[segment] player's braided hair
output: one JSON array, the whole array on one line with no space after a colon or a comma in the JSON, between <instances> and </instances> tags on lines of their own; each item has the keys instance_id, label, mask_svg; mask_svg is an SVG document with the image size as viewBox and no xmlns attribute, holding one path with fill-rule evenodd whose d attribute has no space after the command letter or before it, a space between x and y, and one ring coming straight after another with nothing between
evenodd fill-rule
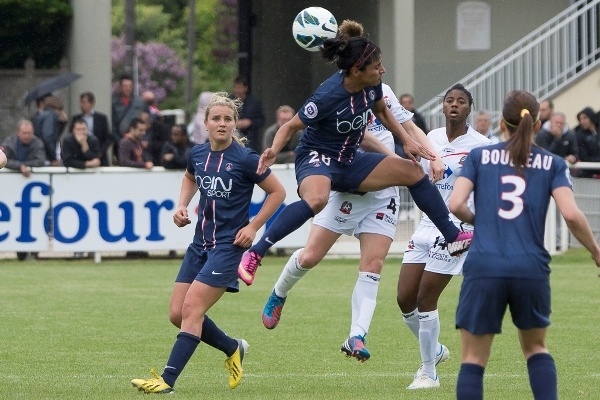
<instances>
[{"instance_id":1,"label":"player's braided hair","mask_svg":"<svg viewBox=\"0 0 600 400\"><path fill-rule=\"evenodd\" d=\"M509 150L510 158L518 173L523 176L523 168L527 164L533 143L534 131L534 126L537 122L539 118L539 103L533 95L527 92L519 90L509 92L504 103L502 114L505 125L510 134L510 138L506 148Z\"/></svg>"},{"instance_id":2,"label":"player's braided hair","mask_svg":"<svg viewBox=\"0 0 600 400\"><path fill-rule=\"evenodd\" d=\"M364 36L364 30L362 24L352 20L344 20L339 27L338 35L334 38L325 40L321 49L321 53L322 57L332 62L335 61L338 67L348 73L354 67L362 71L368 65L379 59L381 55L381 50L377 45Z\"/></svg>"}]
</instances>

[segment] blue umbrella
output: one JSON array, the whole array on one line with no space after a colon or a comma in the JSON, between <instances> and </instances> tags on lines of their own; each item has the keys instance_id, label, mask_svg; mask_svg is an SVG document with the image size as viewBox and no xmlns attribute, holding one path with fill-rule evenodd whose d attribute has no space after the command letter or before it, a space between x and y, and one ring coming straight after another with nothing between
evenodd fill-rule
<instances>
[{"instance_id":1,"label":"blue umbrella","mask_svg":"<svg viewBox=\"0 0 600 400\"><path fill-rule=\"evenodd\" d=\"M82 74L72 73L67 73L51 78L45 80L41 82L28 91L26 96L24 100L24 105L27 105L31 102L37 99L69 85L76 80L82 77Z\"/></svg>"}]
</instances>

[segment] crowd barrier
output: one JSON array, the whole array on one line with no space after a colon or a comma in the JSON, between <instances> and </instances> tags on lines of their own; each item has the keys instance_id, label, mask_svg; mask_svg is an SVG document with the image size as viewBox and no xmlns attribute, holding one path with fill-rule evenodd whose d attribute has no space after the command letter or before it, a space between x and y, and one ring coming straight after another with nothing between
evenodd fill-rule
<instances>
[{"instance_id":1,"label":"crowd barrier","mask_svg":"<svg viewBox=\"0 0 600 400\"><path fill-rule=\"evenodd\" d=\"M184 251L193 238L195 223L179 229L173 222L172 216L177 205L183 172L156 167L151 171L120 167L106 167L84 170L59 167L34 168L34 173L28 178L5 169L0 172L0 253L13 252L95 252L97 262L103 253L135 251ZM596 238L600 237L600 179L573 178L574 188L577 201L589 220ZM579 243L568 232L565 222L556 211L555 203L551 201L546 223L545 246L553 255ZM402 186L401 191L408 200L400 205L407 211L399 221L395 239L389 254L398 256L402 254L420 218L420 212L408 198L407 189ZM295 176L293 165L273 165L272 170L285 186L287 193L284 205L298 200ZM310 221L275 245L274 249L296 249L304 246L311 226ZM344 236L334 245L330 255L355 256L361 253L356 238ZM257 187L253 195L250 210L251 217L255 215L263 204L266 194ZM600 163L578 163L573 168L600 168ZM189 215L197 215L197 201L195 197L190 203Z\"/></svg>"}]
</instances>

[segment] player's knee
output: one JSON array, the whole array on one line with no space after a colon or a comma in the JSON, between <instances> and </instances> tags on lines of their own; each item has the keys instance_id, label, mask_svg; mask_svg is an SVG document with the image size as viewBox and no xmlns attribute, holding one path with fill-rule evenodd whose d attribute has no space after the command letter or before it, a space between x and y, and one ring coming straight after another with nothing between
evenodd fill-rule
<instances>
[{"instance_id":1,"label":"player's knee","mask_svg":"<svg viewBox=\"0 0 600 400\"><path fill-rule=\"evenodd\" d=\"M169 317L170 321L175 327L180 328L181 328L181 324L182 318L181 310L178 311L170 310Z\"/></svg>"},{"instance_id":2,"label":"player's knee","mask_svg":"<svg viewBox=\"0 0 600 400\"><path fill-rule=\"evenodd\" d=\"M329 191L326 193L310 193L304 196L303 198L308 204L311 208L315 215L324 209L328 202L329 196Z\"/></svg>"},{"instance_id":3,"label":"player's knee","mask_svg":"<svg viewBox=\"0 0 600 400\"><path fill-rule=\"evenodd\" d=\"M397 303L402 313L408 313L413 311L417 308L416 304L416 300L412 294L406 291L398 290L397 295Z\"/></svg>"},{"instance_id":4,"label":"player's knee","mask_svg":"<svg viewBox=\"0 0 600 400\"><path fill-rule=\"evenodd\" d=\"M298 263L301 267L306 269L310 269L317 265L321 260L320 255L313 251L309 248L305 248L302 252L298 258Z\"/></svg>"}]
</instances>

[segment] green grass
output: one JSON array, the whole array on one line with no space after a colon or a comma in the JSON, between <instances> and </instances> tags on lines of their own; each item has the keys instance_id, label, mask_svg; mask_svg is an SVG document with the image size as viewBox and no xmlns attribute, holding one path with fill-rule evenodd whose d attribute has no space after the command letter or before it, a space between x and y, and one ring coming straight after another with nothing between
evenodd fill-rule
<instances>
[{"instance_id":1,"label":"green grass","mask_svg":"<svg viewBox=\"0 0 600 400\"><path fill-rule=\"evenodd\" d=\"M177 383L176 398L247 399L453 399L460 360L459 334L454 328L454 315L461 279L454 279L442 296L440 307L442 329L441 340L451 350L451 359L438 367L442 387L434 391L409 392L405 390L420 362L417 342L402 323L395 299L396 284L400 259L387 259L381 283L377 308L367 342L373 358L363 364L344 357L338 350L349 331L350 311L349 301L357 273L357 260L328 260L306 276L291 293L280 326L271 332L263 328L260 317L263 305L284 262L284 258L268 257L264 261L254 285L242 288L239 294L228 294L208 313L230 336L247 338L251 349L244 363L246 377L234 392L228 388L223 354L205 345L200 346ZM52 260L25 262L1 260L0 267L2 281L0 292L0 399L127 399L144 397L128 384L132 378L148 376L150 366L162 371L177 331L168 321L168 304L174 278L179 266L179 260L107 260L98 265L88 261ZM553 311L548 343L558 365L560 397L566 399L600 399L600 346L597 340L600 280L589 256L584 251L572 251L552 261ZM519 350L515 331L508 318L504 325L504 333L496 338L485 380L485 394L488 399L531 399L525 363Z\"/></svg>"}]
</instances>

